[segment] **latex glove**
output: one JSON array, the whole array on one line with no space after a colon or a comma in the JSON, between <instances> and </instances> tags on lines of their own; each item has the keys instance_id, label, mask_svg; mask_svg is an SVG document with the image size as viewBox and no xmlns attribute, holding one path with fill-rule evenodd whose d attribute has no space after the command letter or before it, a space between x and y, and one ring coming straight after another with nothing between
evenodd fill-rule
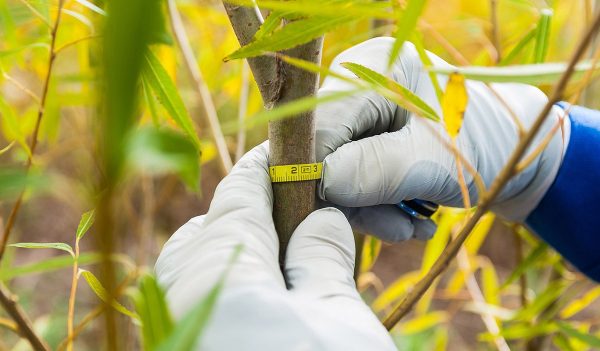
<instances>
[{"instance_id":1,"label":"latex glove","mask_svg":"<svg viewBox=\"0 0 600 351\"><path fill-rule=\"evenodd\" d=\"M207 214L193 219L178 230L164 246L155 268L159 282L165 289L170 307L176 318L180 318L213 287L226 268L236 245L242 244L243 248L226 279L224 287L209 325L202 335L200 349L209 350L395 350L391 337L358 294L353 278L355 252L352 231L346 219L336 208L326 208L313 212L298 226L289 243L285 265L285 280L280 270L278 260L278 242L272 218L273 195L268 170L268 144L264 143L246 154L218 186Z\"/></svg>"},{"instance_id":2,"label":"latex glove","mask_svg":"<svg viewBox=\"0 0 600 351\"><path fill-rule=\"evenodd\" d=\"M354 228L391 241L405 240L412 237L427 239L435 232L435 225L429 220L415 220L394 205L403 200L417 198L448 206L459 207L463 205L458 179L455 158L436 136L432 129L449 141L443 125L412 114L373 92L367 92L321 106L317 110L316 132L317 158L324 161L324 172L319 192L322 199L341 206ZM481 176L487 189L505 164L518 141L517 128L508 111L488 87L479 82L467 81L468 103L462 128L457 140L459 150ZM559 130L549 144L527 169L511 179L494 202L493 210L508 219L522 222L537 205L554 180L561 162L563 150L568 141L570 128L569 119L564 118L564 143ZM413 44L407 42L388 75L420 97L442 116L441 109L428 73L425 69ZM381 73L386 72L389 55L394 39L381 37L367 41L349 49L338 56L330 66L333 71L354 78L353 74L339 65L343 62L355 62ZM493 88L507 102L526 128L531 125L548 100L538 88L522 84L494 84ZM328 76L318 94L324 94L352 89L349 83ZM536 146L551 129L563 110L556 106L532 145ZM472 204L476 204L479 195L472 175L465 171ZM428 54L435 66L452 67L436 55ZM445 89L448 76L438 75L439 84Z\"/></svg>"}]
</instances>

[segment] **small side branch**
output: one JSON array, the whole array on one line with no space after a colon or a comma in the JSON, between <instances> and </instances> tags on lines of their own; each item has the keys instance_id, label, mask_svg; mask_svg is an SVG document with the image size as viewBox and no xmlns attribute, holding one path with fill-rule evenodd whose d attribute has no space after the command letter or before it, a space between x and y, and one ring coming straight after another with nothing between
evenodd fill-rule
<instances>
[{"instance_id":1,"label":"small side branch","mask_svg":"<svg viewBox=\"0 0 600 351\"><path fill-rule=\"evenodd\" d=\"M50 349L46 343L34 332L31 322L25 313L18 304L14 296L3 283L0 283L0 303L6 311L16 323L19 331L23 337L27 339L35 351L50 351Z\"/></svg>"}]
</instances>

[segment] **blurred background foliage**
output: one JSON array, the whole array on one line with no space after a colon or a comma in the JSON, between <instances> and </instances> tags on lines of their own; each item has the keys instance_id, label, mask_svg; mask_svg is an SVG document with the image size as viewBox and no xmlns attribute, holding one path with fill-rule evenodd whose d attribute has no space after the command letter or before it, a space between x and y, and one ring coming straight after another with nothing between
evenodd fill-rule
<instances>
[{"instance_id":1,"label":"blurred background foliage","mask_svg":"<svg viewBox=\"0 0 600 351\"><path fill-rule=\"evenodd\" d=\"M101 0L65 0L55 42L52 72L48 79L50 35L58 10L59 0L0 0L0 222L3 228L22 188L28 187L9 242L66 243L77 249L79 267L103 277L100 267L103 234L98 225L85 227L91 211L107 194L97 191L107 179L114 181L106 213L98 214L110 220L111 259L116 269L115 284L82 273L87 284L80 283L75 307L76 350L96 350L105 331L98 305L103 293L101 284L117 289L120 335L123 349L138 349L149 337L141 334L133 321L144 316L131 312L149 303L143 293L156 288L146 275L138 289L137 279L150 271L163 243L183 223L207 210L215 186L224 175L198 92L169 26L166 3L155 1L165 21L157 19L156 35L147 35L151 53L142 64L142 82L137 83L139 106L131 102L135 118L123 127L125 133L115 140L115 131L101 125L110 106L103 100L131 98L117 91L102 90L119 85L122 75L102 81L105 71L102 49L107 4ZM551 349L574 350L600 349L599 288L574 271L559 256L522 227L487 215L474 231L457 260L392 333L401 350L444 350L501 349L504 343L515 349L540 350ZM416 28L426 48L454 64L487 66L538 62L535 35L542 13L551 10L545 62L566 62L591 18L595 3L591 0L561 1L527 0L429 0ZM176 2L200 70L222 126L235 124L240 117L249 121L263 109L259 92L242 60L223 62L223 58L235 51L239 46L220 1L182 0ZM65 349L72 262L71 253L57 250L29 250L10 246L0 262L0 280L9 286L33 321L34 328L53 348ZM366 236L358 271L358 288L377 314L383 317L431 265L463 221L464 211L443 208L435 217L440 229L429 243L412 241L391 245ZM394 22L366 18L341 24L325 36L323 67L344 49L372 37L394 33ZM257 123L241 134L226 127L225 143L233 157L267 138L267 123ZM16 335L12 321L0 310L0 350L27 350L30 346ZM43 99L43 114L30 173L22 172L31 152L30 143ZM122 171L111 178L106 165L114 148L125 157ZM585 93L581 104L598 108L594 84ZM127 49L125 37L113 47ZM404 1L393 2L392 6L404 6ZM90 232L83 238L82 227ZM43 98L47 80L47 97Z\"/></svg>"}]
</instances>

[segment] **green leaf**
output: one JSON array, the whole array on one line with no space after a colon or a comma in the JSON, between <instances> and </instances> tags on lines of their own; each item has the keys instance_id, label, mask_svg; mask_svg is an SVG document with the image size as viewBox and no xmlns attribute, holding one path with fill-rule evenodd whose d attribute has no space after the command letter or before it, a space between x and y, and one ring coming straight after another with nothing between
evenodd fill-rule
<instances>
[{"instance_id":1,"label":"green leaf","mask_svg":"<svg viewBox=\"0 0 600 351\"><path fill-rule=\"evenodd\" d=\"M537 26L536 35L536 40L534 52L534 63L539 63L544 62L548 51L549 43L550 29L551 19L553 15L553 11L550 9L542 9L540 15L541 15Z\"/></svg>"},{"instance_id":2,"label":"green leaf","mask_svg":"<svg viewBox=\"0 0 600 351\"><path fill-rule=\"evenodd\" d=\"M86 270L80 270L80 275L83 276L86 281L92 290L102 301L107 302L109 298L109 294L94 274ZM135 313L129 310L117 301L113 299L110 304L115 310L125 315L130 317L135 320L138 320L139 318Z\"/></svg>"},{"instance_id":3,"label":"green leaf","mask_svg":"<svg viewBox=\"0 0 600 351\"><path fill-rule=\"evenodd\" d=\"M73 256L75 255L70 245L63 243L16 243L14 244L10 244L9 246L13 247L33 249L56 249L61 250L67 252Z\"/></svg>"},{"instance_id":4,"label":"green leaf","mask_svg":"<svg viewBox=\"0 0 600 351\"><path fill-rule=\"evenodd\" d=\"M46 273L66 268L72 268L74 257L67 255L63 255L58 257L54 257L30 264L21 266L14 266L9 269L0 271L0 281L8 281L14 278L37 273ZM101 256L96 253L80 253L78 261L79 265L94 264L101 261Z\"/></svg>"},{"instance_id":5,"label":"green leaf","mask_svg":"<svg viewBox=\"0 0 600 351\"><path fill-rule=\"evenodd\" d=\"M399 54L405 41L407 40L414 29L421 14L427 2L426 0L409 0L405 10L400 12L397 21L397 29L394 35L396 39L391 50L388 63L388 67L392 66Z\"/></svg>"},{"instance_id":6,"label":"green leaf","mask_svg":"<svg viewBox=\"0 0 600 351\"><path fill-rule=\"evenodd\" d=\"M352 90L336 92L326 94L322 94L318 96L309 96L292 101L278 106L270 110L265 110L245 120L243 125L242 125L236 121L223 125L223 132L227 134L233 133L242 128L248 129L265 124L270 121L280 120L312 109L317 105L339 100L365 90L366 89L355 89L357 90Z\"/></svg>"},{"instance_id":7,"label":"green leaf","mask_svg":"<svg viewBox=\"0 0 600 351\"><path fill-rule=\"evenodd\" d=\"M144 95L144 100L149 111L154 127L158 128L160 125L160 119L158 114L158 110L156 104L155 97L151 93L151 89L149 85L146 80L142 76L141 82L142 80L142 84Z\"/></svg>"},{"instance_id":8,"label":"green leaf","mask_svg":"<svg viewBox=\"0 0 600 351\"><path fill-rule=\"evenodd\" d=\"M517 65L498 67L469 66L463 67L435 67L431 68L432 72L448 75L452 73L457 72L463 75L468 79L486 82L509 82L522 83L534 85L551 84L556 82L567 68L567 63L545 63L539 64ZM583 77L584 73L594 68L594 76L600 72L600 67L593 67L592 61L586 60L576 65L573 79L579 79Z\"/></svg>"},{"instance_id":9,"label":"green leaf","mask_svg":"<svg viewBox=\"0 0 600 351\"><path fill-rule=\"evenodd\" d=\"M217 299L223 287L225 279L232 266L232 263L236 261L243 247L239 244L234 251L230 259L230 263L214 287L209 291L207 295L188 312L183 319L176 324L172 332L167 339L163 341L157 349L159 351L190 351L195 350L195 346L199 343L202 333L206 326L216 304Z\"/></svg>"},{"instance_id":10,"label":"green leaf","mask_svg":"<svg viewBox=\"0 0 600 351\"><path fill-rule=\"evenodd\" d=\"M580 331L565 322L557 321L558 326L562 332L569 336L579 340L588 345L596 349L600 347L600 338L597 336L591 334L587 334Z\"/></svg>"},{"instance_id":11,"label":"green leaf","mask_svg":"<svg viewBox=\"0 0 600 351\"><path fill-rule=\"evenodd\" d=\"M168 129L160 130L150 127L146 127L135 132L132 136L128 145L128 154L129 162L137 168L144 170L153 174L162 174L170 172L176 172L190 188L197 190L200 172L199 155L194 145L184 136Z\"/></svg>"},{"instance_id":12,"label":"green leaf","mask_svg":"<svg viewBox=\"0 0 600 351\"><path fill-rule=\"evenodd\" d=\"M548 245L544 243L539 243L537 247L530 252L525 259L523 259L510 275L508 279L501 286L501 290L505 288L517 279L542 258L547 251Z\"/></svg>"},{"instance_id":13,"label":"green leaf","mask_svg":"<svg viewBox=\"0 0 600 351\"><path fill-rule=\"evenodd\" d=\"M13 110L4 100L4 99L0 97L0 120L2 128L2 132L6 139L11 140L16 140L21 146L30 158L31 156L31 151L28 143L27 142L26 137L21 128L21 124Z\"/></svg>"},{"instance_id":14,"label":"green leaf","mask_svg":"<svg viewBox=\"0 0 600 351\"><path fill-rule=\"evenodd\" d=\"M271 35L264 36L252 41L226 57L225 61L236 59L253 57L261 55L267 52L274 52L295 47L307 43L342 24L354 21L360 19L353 16L341 15L332 18L320 17L315 17L296 20L287 24L282 28L273 32Z\"/></svg>"},{"instance_id":15,"label":"green leaf","mask_svg":"<svg viewBox=\"0 0 600 351\"><path fill-rule=\"evenodd\" d=\"M257 40L262 38L270 34L275 30L282 24L282 20L287 16L292 14L292 12L280 11L272 11L268 16L255 34L253 40Z\"/></svg>"},{"instance_id":16,"label":"green leaf","mask_svg":"<svg viewBox=\"0 0 600 351\"><path fill-rule=\"evenodd\" d=\"M537 31L537 27L534 27L527 32L519 41L507 55L502 58L498 65L503 66L507 65L515 59L527 46L536 37Z\"/></svg>"},{"instance_id":17,"label":"green leaf","mask_svg":"<svg viewBox=\"0 0 600 351\"><path fill-rule=\"evenodd\" d=\"M75 0L80 4L94 12L103 16L106 16L106 12L102 9L96 5L91 2L87 0Z\"/></svg>"},{"instance_id":18,"label":"green leaf","mask_svg":"<svg viewBox=\"0 0 600 351\"><path fill-rule=\"evenodd\" d=\"M95 213L94 209L84 213L81 218L76 232L76 237L78 240L82 238L93 224L95 219Z\"/></svg>"},{"instance_id":19,"label":"green leaf","mask_svg":"<svg viewBox=\"0 0 600 351\"><path fill-rule=\"evenodd\" d=\"M136 311L140 317L143 345L145 350L153 350L171 334L173 327L173 320L168 308L164 292L158 284L153 276L149 275L145 275L140 279L138 291L134 296L134 302L136 307Z\"/></svg>"},{"instance_id":20,"label":"green leaf","mask_svg":"<svg viewBox=\"0 0 600 351\"><path fill-rule=\"evenodd\" d=\"M43 48L47 50L49 49L49 44L44 42L35 42L26 45L11 49L4 50L0 50L0 58L2 58L10 56L21 52L22 51L33 48Z\"/></svg>"},{"instance_id":21,"label":"green leaf","mask_svg":"<svg viewBox=\"0 0 600 351\"><path fill-rule=\"evenodd\" d=\"M165 108L179 127L182 128L186 135L190 138L197 150L200 150L200 141L197 135L191 118L188 113L175 85L158 59L152 52L148 52L146 56L146 63L143 70L143 78L158 97L160 102Z\"/></svg>"},{"instance_id":22,"label":"green leaf","mask_svg":"<svg viewBox=\"0 0 600 351\"><path fill-rule=\"evenodd\" d=\"M376 87L382 87L393 92L395 94L387 94L385 97L396 103L401 107L420 116L425 117L437 122L441 120L436 111L418 96L392 79L387 77L364 66L355 63L347 62L340 64L365 81Z\"/></svg>"},{"instance_id":23,"label":"green leaf","mask_svg":"<svg viewBox=\"0 0 600 351\"><path fill-rule=\"evenodd\" d=\"M558 280L549 283L545 290L539 294L529 305L519 311L514 317L514 321L527 321L532 320L551 304L557 300L561 296L568 286L567 282Z\"/></svg>"}]
</instances>

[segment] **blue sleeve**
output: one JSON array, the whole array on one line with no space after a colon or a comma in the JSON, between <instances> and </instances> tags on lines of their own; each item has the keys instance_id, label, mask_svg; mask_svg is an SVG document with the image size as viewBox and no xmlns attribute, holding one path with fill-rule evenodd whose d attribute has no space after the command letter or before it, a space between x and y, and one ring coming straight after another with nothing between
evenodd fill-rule
<instances>
[{"instance_id":1,"label":"blue sleeve","mask_svg":"<svg viewBox=\"0 0 600 351\"><path fill-rule=\"evenodd\" d=\"M570 139L562 163L555 180L539 204L526 220L526 224L536 233L583 273L595 281L600 282L600 112L572 105L569 116L571 123L571 130ZM560 103L561 107L565 108L568 104Z\"/></svg>"}]
</instances>

